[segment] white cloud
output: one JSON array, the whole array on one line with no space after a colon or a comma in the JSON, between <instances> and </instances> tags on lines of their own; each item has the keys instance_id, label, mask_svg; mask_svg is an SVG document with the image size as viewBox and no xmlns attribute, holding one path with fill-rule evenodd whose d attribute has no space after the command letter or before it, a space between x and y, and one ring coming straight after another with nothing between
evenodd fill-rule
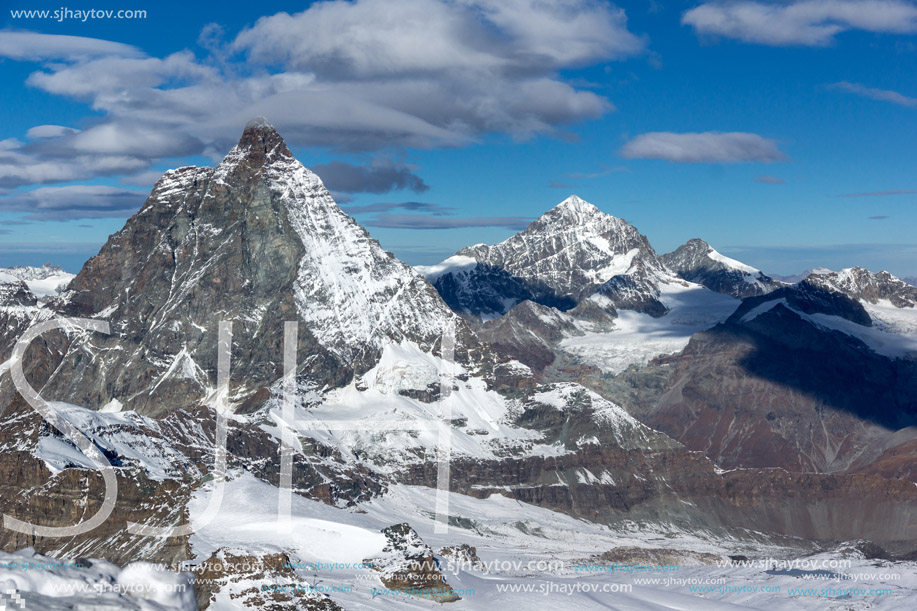
<instances>
[{"instance_id":1,"label":"white cloud","mask_svg":"<svg viewBox=\"0 0 917 611\"><path fill-rule=\"evenodd\" d=\"M903 34L917 32L917 6L906 0L798 0L785 2L737 1L718 0L704 3L684 13L681 23L693 26L699 34L720 36L742 40L746 42L777 46L803 45L808 46L821 46L831 44L836 34L850 30Z\"/></svg>"},{"instance_id":2,"label":"white cloud","mask_svg":"<svg viewBox=\"0 0 917 611\"><path fill-rule=\"evenodd\" d=\"M866 87L860 84L846 82L844 81L828 85L829 88L844 91L866 97L876 100L889 102L900 105L910 107L917 106L917 98L909 97L895 91Z\"/></svg>"},{"instance_id":3,"label":"white cloud","mask_svg":"<svg viewBox=\"0 0 917 611\"><path fill-rule=\"evenodd\" d=\"M353 2L323 2L295 15L283 13L260 19L253 27L242 32L232 44L236 49L245 51L253 61L266 64L280 63L292 70L306 70L337 78L363 78L384 76L430 74L439 75L442 71L463 70L485 71L532 70L543 72L579 64L619 58L641 52L644 42L628 31L624 12L606 3L589 0L460 0L453 2L434 0L357 0Z\"/></svg>"},{"instance_id":4,"label":"white cloud","mask_svg":"<svg viewBox=\"0 0 917 611\"><path fill-rule=\"evenodd\" d=\"M26 137L33 140L51 138L58 138L67 135L77 133L81 130L69 127L56 125L40 125L29 129L26 134Z\"/></svg>"},{"instance_id":5,"label":"white cloud","mask_svg":"<svg viewBox=\"0 0 917 611\"><path fill-rule=\"evenodd\" d=\"M122 177L119 181L120 184L127 185L151 188L162 176L164 172L160 170L149 170L140 173Z\"/></svg>"},{"instance_id":6,"label":"white cloud","mask_svg":"<svg viewBox=\"0 0 917 611\"><path fill-rule=\"evenodd\" d=\"M753 133L735 132L710 132L690 133L653 132L640 135L625 144L619 153L626 158L658 159L675 162L695 163L706 162L713 163L770 162L786 160L786 156L779 150L776 142Z\"/></svg>"},{"instance_id":7,"label":"white cloud","mask_svg":"<svg viewBox=\"0 0 917 611\"><path fill-rule=\"evenodd\" d=\"M123 155L90 155L73 153L59 157L43 155L39 153L29 152L26 145L13 139L0 142L0 187L14 187L33 184L41 184L89 179L97 176L136 172L149 166L149 160ZM41 141L38 146L44 145L45 141Z\"/></svg>"},{"instance_id":8,"label":"white cloud","mask_svg":"<svg viewBox=\"0 0 917 611\"><path fill-rule=\"evenodd\" d=\"M0 56L16 60L29 60L33 61L50 60L65 60L74 61L103 56L141 57L143 53L137 47L115 42L92 38L74 36L43 34L32 32L0 31Z\"/></svg>"},{"instance_id":9,"label":"white cloud","mask_svg":"<svg viewBox=\"0 0 917 611\"><path fill-rule=\"evenodd\" d=\"M495 132L523 140L540 134L559 135L568 124L599 117L615 108L604 96L564 80L563 69L617 60L643 52L645 41L628 31L624 11L597 0L334 0L314 4L299 14L282 13L263 18L224 45L219 28L206 27L200 41L210 55L202 60L188 50L154 58L131 46L98 39L19 32L0 32L0 56L43 64L26 79L29 86L89 105L96 114L80 132L40 125L27 132L28 143L12 142L0 157L0 187L78 180L103 175L143 172L163 159L201 154L217 160L237 141L242 126L253 116L266 115L291 144L353 152L391 153L400 149L465 146Z\"/></svg>"},{"instance_id":10,"label":"white cloud","mask_svg":"<svg viewBox=\"0 0 917 611\"><path fill-rule=\"evenodd\" d=\"M135 213L147 195L142 192L101 185L73 185L60 187L44 187L0 198L0 210L23 212L28 212L25 218L32 220L63 220L83 218L124 217Z\"/></svg>"},{"instance_id":11,"label":"white cloud","mask_svg":"<svg viewBox=\"0 0 917 611\"><path fill-rule=\"evenodd\" d=\"M506 217L449 217L429 216L418 214L393 214L383 213L362 221L365 226L372 227L425 230L444 229L453 229L475 227L500 227L520 231L525 228L531 223L532 219L525 217L514 216Z\"/></svg>"},{"instance_id":12,"label":"white cloud","mask_svg":"<svg viewBox=\"0 0 917 611\"><path fill-rule=\"evenodd\" d=\"M311 169L322 177L323 182L330 190L342 193L383 193L391 191L408 189L419 193L429 190L429 186L420 178L413 173L414 167L382 158L368 166L359 166L341 161L333 161L327 164L316 165Z\"/></svg>"},{"instance_id":13,"label":"white cloud","mask_svg":"<svg viewBox=\"0 0 917 611\"><path fill-rule=\"evenodd\" d=\"M152 125L136 124L125 121L116 121L95 126L61 140L58 146L79 153L134 156L139 158L148 157L166 157L197 153L203 148L202 144L192 137L178 132L161 130Z\"/></svg>"},{"instance_id":14,"label":"white cloud","mask_svg":"<svg viewBox=\"0 0 917 611\"><path fill-rule=\"evenodd\" d=\"M130 93L160 86L169 81L216 79L217 75L215 69L199 64L191 52L183 51L163 58L106 56L67 65L51 64L49 71L34 72L28 79L26 83L51 93L94 102L95 109L108 110L126 107L129 103L137 101L130 97Z\"/></svg>"}]
</instances>

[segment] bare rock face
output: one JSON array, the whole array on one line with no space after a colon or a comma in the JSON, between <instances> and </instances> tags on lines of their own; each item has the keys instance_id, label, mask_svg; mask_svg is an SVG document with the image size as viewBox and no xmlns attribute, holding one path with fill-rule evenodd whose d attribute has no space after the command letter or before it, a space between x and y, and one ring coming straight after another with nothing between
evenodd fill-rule
<instances>
[{"instance_id":1,"label":"bare rock face","mask_svg":"<svg viewBox=\"0 0 917 611\"><path fill-rule=\"evenodd\" d=\"M516 305L526 300L563 310L572 309L582 300L599 290L617 307L645 311L654 315L662 315L666 309L658 300L657 280L667 273L646 238L624 220L603 213L594 206L576 196L571 196L533 222L528 228L501 243L490 246L481 244L465 248L436 268L444 268L428 277L452 309L465 315L487 319L503 315ZM450 262L460 264L449 270Z\"/></svg>"},{"instance_id":2,"label":"bare rock face","mask_svg":"<svg viewBox=\"0 0 917 611\"><path fill-rule=\"evenodd\" d=\"M527 300L514 307L504 316L486 322L478 330L479 335L489 343L500 355L517 360L537 372L541 372L556 360L555 345L569 334L574 333L576 328L573 318L555 309Z\"/></svg>"},{"instance_id":3,"label":"bare rock face","mask_svg":"<svg viewBox=\"0 0 917 611\"><path fill-rule=\"evenodd\" d=\"M724 256L719 253L703 240L695 238L684 244L674 251L660 256L662 262L682 279L700 284L712 290L739 298L766 294L782 286L782 284L752 267Z\"/></svg>"}]
</instances>

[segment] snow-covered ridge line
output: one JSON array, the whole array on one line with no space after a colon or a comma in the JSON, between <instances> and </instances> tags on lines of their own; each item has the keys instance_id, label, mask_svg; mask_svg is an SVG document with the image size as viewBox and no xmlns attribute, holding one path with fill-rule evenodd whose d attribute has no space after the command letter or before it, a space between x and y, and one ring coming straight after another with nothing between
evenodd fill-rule
<instances>
[{"instance_id":1,"label":"snow-covered ridge line","mask_svg":"<svg viewBox=\"0 0 917 611\"><path fill-rule=\"evenodd\" d=\"M784 297L767 301L758 305L743 316L741 322L749 322L780 305L790 310L801 318L818 327L834 331L839 331L858 339L877 354L891 358L917 358L917 312L907 312L901 314L901 308L896 308L886 301L878 306L866 305L871 318L879 323L870 328L838 316L821 313L807 314L791 306Z\"/></svg>"},{"instance_id":2,"label":"snow-covered ridge line","mask_svg":"<svg viewBox=\"0 0 917 611\"><path fill-rule=\"evenodd\" d=\"M9 268L0 268L0 283L8 283L17 281L22 281L36 297L45 297L57 295L63 291L75 275L67 272L58 266L46 264L41 267L17 266Z\"/></svg>"},{"instance_id":3,"label":"snow-covered ridge line","mask_svg":"<svg viewBox=\"0 0 917 611\"><path fill-rule=\"evenodd\" d=\"M707 255L707 257L734 269L750 274L758 274L762 273L758 269L731 258L723 255L711 247Z\"/></svg>"}]
</instances>

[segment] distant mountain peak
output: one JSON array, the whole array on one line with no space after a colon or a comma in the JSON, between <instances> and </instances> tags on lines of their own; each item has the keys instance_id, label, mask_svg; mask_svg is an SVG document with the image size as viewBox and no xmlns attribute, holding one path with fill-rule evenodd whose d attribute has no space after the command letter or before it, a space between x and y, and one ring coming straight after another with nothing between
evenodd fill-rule
<instances>
[{"instance_id":1,"label":"distant mountain peak","mask_svg":"<svg viewBox=\"0 0 917 611\"><path fill-rule=\"evenodd\" d=\"M585 212L593 213L596 212L601 212L597 207L574 194L573 194L555 206L554 210Z\"/></svg>"},{"instance_id":2,"label":"distant mountain peak","mask_svg":"<svg viewBox=\"0 0 917 611\"><path fill-rule=\"evenodd\" d=\"M695 248L699 248L712 249L709 243L704 240L700 238L692 238L686 242L683 246L688 247Z\"/></svg>"},{"instance_id":3,"label":"distant mountain peak","mask_svg":"<svg viewBox=\"0 0 917 611\"><path fill-rule=\"evenodd\" d=\"M917 287L913 287L903 280L886 271L873 272L858 266L834 272L820 273L813 273L800 283L816 286L843 293L855 299L873 304L877 304L880 300L887 300L893 305L899 308L917 306Z\"/></svg>"},{"instance_id":4,"label":"distant mountain peak","mask_svg":"<svg viewBox=\"0 0 917 611\"><path fill-rule=\"evenodd\" d=\"M487 319L503 315L518 303L528 300L565 311L602 287L603 293L618 307L663 313L665 309L658 300L657 280L670 277L647 240L637 229L622 219L608 214L577 196L572 195L532 222L527 228L498 244L466 247L439 265L428 269L428 277L449 305L457 312ZM617 277L621 277L611 285L606 284Z\"/></svg>"},{"instance_id":5,"label":"distant mountain peak","mask_svg":"<svg viewBox=\"0 0 917 611\"><path fill-rule=\"evenodd\" d=\"M602 211L594 205L575 195L571 195L539 217L535 222L536 226L541 225L552 225L556 223L561 223L566 227L574 229L578 226L590 225L595 226L595 220L599 219L605 222L621 222L617 218Z\"/></svg>"},{"instance_id":6,"label":"distant mountain peak","mask_svg":"<svg viewBox=\"0 0 917 611\"><path fill-rule=\"evenodd\" d=\"M699 283L715 291L741 298L767 293L779 287L780 283L755 268L721 254L701 238L693 238L672 252L662 255L661 259L666 266L684 280Z\"/></svg>"}]
</instances>

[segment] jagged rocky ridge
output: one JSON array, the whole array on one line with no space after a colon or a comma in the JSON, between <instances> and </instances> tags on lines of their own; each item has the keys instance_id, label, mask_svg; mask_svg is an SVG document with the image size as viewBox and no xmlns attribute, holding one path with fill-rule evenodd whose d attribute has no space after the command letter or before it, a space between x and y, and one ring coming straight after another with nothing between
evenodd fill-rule
<instances>
[{"instance_id":1,"label":"jagged rocky ridge","mask_svg":"<svg viewBox=\"0 0 917 611\"><path fill-rule=\"evenodd\" d=\"M885 271L874 273L859 267L854 267L840 271L811 275L805 279L809 284L845 294L852 298L872 304L876 304L885 299L897 308L912 308L917 306L917 288Z\"/></svg>"}]
</instances>

